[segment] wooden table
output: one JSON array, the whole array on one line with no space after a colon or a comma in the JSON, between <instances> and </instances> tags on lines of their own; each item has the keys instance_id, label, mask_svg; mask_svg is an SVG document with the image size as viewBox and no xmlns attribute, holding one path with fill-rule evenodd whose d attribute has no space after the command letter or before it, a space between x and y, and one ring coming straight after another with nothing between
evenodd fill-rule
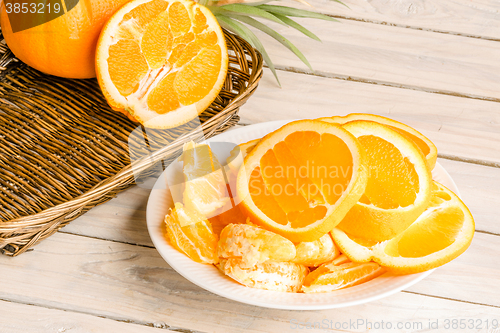
<instances>
[{"instance_id":1,"label":"wooden table","mask_svg":"<svg viewBox=\"0 0 500 333\"><path fill-rule=\"evenodd\" d=\"M491 328L492 321L500 319L500 7L499 0L345 0L350 10L328 0L313 0L316 10L338 18L340 23L312 20L299 20L323 40L322 44L284 27L274 27L299 46L316 70L312 72L292 54L268 38L262 37L276 65L282 85L280 89L267 69L256 93L241 110L241 126L278 119L309 118L356 112L365 112L385 115L413 126L434 141L440 153L439 161L451 174L475 218L477 231L471 246L464 254L409 289L378 301L353 307L319 311L288 311L267 309L238 303L212 294L187 281L167 265L152 245L146 229L145 211L149 190L136 187L131 188L106 204L95 208L28 252L16 258L0 256L0 332L228 332L365 331L364 326L355 327L350 323L362 320L374 323L391 322L394 331L429 331L429 322L440 324L433 332L500 332ZM306 324L323 323L324 329L306 329ZM397 323L402 323L404 329L396 330Z\"/></svg>"}]
</instances>

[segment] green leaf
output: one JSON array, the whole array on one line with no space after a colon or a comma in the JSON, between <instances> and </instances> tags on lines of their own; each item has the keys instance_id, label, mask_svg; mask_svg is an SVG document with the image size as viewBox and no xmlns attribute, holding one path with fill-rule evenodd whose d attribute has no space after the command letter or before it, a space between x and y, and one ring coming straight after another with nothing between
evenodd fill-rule
<instances>
[{"instance_id":1,"label":"green leaf","mask_svg":"<svg viewBox=\"0 0 500 333\"><path fill-rule=\"evenodd\" d=\"M275 31L264 24L250 17L244 16L239 16L237 17L233 17L242 22L250 25L262 31L272 37L290 50L305 64L313 71L312 67L308 61L298 48L297 48L287 39Z\"/></svg>"},{"instance_id":2,"label":"green leaf","mask_svg":"<svg viewBox=\"0 0 500 333\"><path fill-rule=\"evenodd\" d=\"M256 7L268 12L280 14L286 16L312 18L337 22L339 21L329 16L325 15L315 12L284 6L271 5L263 4Z\"/></svg>"},{"instance_id":3,"label":"green leaf","mask_svg":"<svg viewBox=\"0 0 500 333\"><path fill-rule=\"evenodd\" d=\"M318 37L313 33L298 23L287 17L283 15L275 13L272 14L278 17L278 18L289 26L293 28L294 28L310 38L315 40L321 42L320 38Z\"/></svg>"},{"instance_id":4,"label":"green leaf","mask_svg":"<svg viewBox=\"0 0 500 333\"><path fill-rule=\"evenodd\" d=\"M230 5L225 5L218 7L218 11L222 10L234 12L242 15L262 17L262 18L270 20L283 25L287 25L274 15L266 11L261 9L256 6L252 6L241 4L228 4ZM225 14L222 11L221 14Z\"/></svg>"},{"instance_id":5,"label":"green leaf","mask_svg":"<svg viewBox=\"0 0 500 333\"><path fill-rule=\"evenodd\" d=\"M279 86L281 87L274 65L271 59L267 53L264 47L256 35L248 28L244 25L228 17L220 15L215 15L220 25L224 28L234 33L243 38L253 47L259 51L262 55L264 60L273 74Z\"/></svg>"}]
</instances>

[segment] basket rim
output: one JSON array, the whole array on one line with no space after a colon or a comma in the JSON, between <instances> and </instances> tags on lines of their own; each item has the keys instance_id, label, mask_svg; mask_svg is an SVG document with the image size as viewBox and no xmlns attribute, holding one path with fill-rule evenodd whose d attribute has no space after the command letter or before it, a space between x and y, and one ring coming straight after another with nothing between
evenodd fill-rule
<instances>
[{"instance_id":1,"label":"basket rim","mask_svg":"<svg viewBox=\"0 0 500 333\"><path fill-rule=\"evenodd\" d=\"M189 140L200 141L211 137L216 134L217 130L228 124L237 113L239 109L255 91L263 74L263 58L259 51L254 48L243 38L223 29L226 39L231 39L234 45L240 47L239 55L247 58L251 65L244 69L249 75L245 90L241 92L223 109L196 128L181 135L167 145L148 156L139 159L121 169L114 175L104 179L82 194L62 203L53 206L34 214L18 217L14 219L0 222L0 233L7 233L11 236L0 240L0 249L5 253L5 247L14 241L25 238L29 235L34 237L30 241L21 247L15 252L6 254L16 256L24 252L30 247L58 230L77 217L81 215L83 210L89 207L93 208L92 202L97 197L106 195L114 190L118 193L134 184L134 174L144 171L151 165L164 159L181 149L183 144ZM46 228L39 230L42 223L51 223ZM70 219L64 224L64 219Z\"/></svg>"}]
</instances>

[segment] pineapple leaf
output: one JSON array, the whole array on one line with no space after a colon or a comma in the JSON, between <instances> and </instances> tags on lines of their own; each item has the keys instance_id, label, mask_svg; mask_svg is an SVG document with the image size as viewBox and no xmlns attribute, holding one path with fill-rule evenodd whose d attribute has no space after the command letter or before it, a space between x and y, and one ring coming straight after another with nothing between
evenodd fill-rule
<instances>
[{"instance_id":1,"label":"pineapple leaf","mask_svg":"<svg viewBox=\"0 0 500 333\"><path fill-rule=\"evenodd\" d=\"M291 51L305 64L313 71L312 67L300 50L287 39L277 32L266 25L252 18L247 16L237 15L233 15L233 19L234 18L242 22L252 26L258 29L267 34L279 42L286 47Z\"/></svg>"},{"instance_id":2,"label":"pineapple leaf","mask_svg":"<svg viewBox=\"0 0 500 333\"><path fill-rule=\"evenodd\" d=\"M321 14L316 12L305 10L284 6L271 5L263 4L264 5L255 6L263 10L274 14L275 13L287 16L297 17L312 18L326 20L330 21L339 22L339 21L329 16Z\"/></svg>"},{"instance_id":3,"label":"pineapple leaf","mask_svg":"<svg viewBox=\"0 0 500 333\"><path fill-rule=\"evenodd\" d=\"M211 11L215 14L217 13L224 14L224 11L228 11L237 13L241 15L262 17L262 18L270 20L283 25L287 25L285 23L273 14L261 9L256 6L251 6L239 4L231 4L229 5L225 5L215 8L215 11Z\"/></svg>"},{"instance_id":4,"label":"pineapple leaf","mask_svg":"<svg viewBox=\"0 0 500 333\"><path fill-rule=\"evenodd\" d=\"M293 28L294 28L310 38L315 40L321 42L320 38L318 37L313 33L298 23L287 17L283 15L275 13L272 14L277 17L289 26Z\"/></svg>"},{"instance_id":5,"label":"pineapple leaf","mask_svg":"<svg viewBox=\"0 0 500 333\"><path fill-rule=\"evenodd\" d=\"M267 53L264 47L258 38L251 30L241 23L230 18L222 15L215 15L220 25L224 28L232 32L245 39L249 44L260 52L269 68L272 72L279 86L281 87L274 65L271 59Z\"/></svg>"}]
</instances>

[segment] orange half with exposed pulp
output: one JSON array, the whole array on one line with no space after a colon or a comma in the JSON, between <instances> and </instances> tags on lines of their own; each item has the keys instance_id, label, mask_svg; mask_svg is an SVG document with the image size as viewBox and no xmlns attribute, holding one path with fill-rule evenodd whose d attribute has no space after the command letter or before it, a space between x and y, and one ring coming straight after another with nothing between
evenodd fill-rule
<instances>
[{"instance_id":1,"label":"orange half with exposed pulp","mask_svg":"<svg viewBox=\"0 0 500 333\"><path fill-rule=\"evenodd\" d=\"M195 118L211 104L222 88L226 76L228 64L228 55L223 32L210 10L192 1L180 0L169 1L159 0L133 0L117 11L103 28L98 42L96 54L96 69L98 81L105 97L113 109L123 112L147 127L158 128L169 128L181 125Z\"/></svg>"},{"instance_id":2,"label":"orange half with exposed pulp","mask_svg":"<svg viewBox=\"0 0 500 333\"><path fill-rule=\"evenodd\" d=\"M301 242L315 241L335 227L363 194L368 176L365 164L366 157L362 147L352 134L337 125L313 120L300 120L288 124L262 138L246 157L237 177L237 194L241 202L241 208L250 218L252 222L281 235L296 243Z\"/></svg>"}]
</instances>

